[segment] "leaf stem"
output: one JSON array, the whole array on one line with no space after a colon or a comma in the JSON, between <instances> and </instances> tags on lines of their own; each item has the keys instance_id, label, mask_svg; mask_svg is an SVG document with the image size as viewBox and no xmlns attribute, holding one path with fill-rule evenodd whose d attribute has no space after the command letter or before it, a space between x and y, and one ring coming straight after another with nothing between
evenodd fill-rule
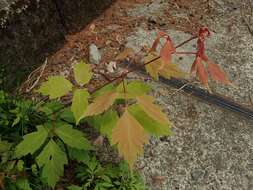
<instances>
[{"instance_id":1,"label":"leaf stem","mask_svg":"<svg viewBox=\"0 0 253 190\"><path fill-rule=\"evenodd\" d=\"M186 40L175 47L176 49L191 41L199 37L197 36L192 36L192 37L187 40Z\"/></svg>"},{"instance_id":2,"label":"leaf stem","mask_svg":"<svg viewBox=\"0 0 253 190\"><path fill-rule=\"evenodd\" d=\"M175 52L175 54L189 55L196 55L198 53L194 52Z\"/></svg>"},{"instance_id":3,"label":"leaf stem","mask_svg":"<svg viewBox=\"0 0 253 190\"><path fill-rule=\"evenodd\" d=\"M135 68L131 68L131 69L124 72L120 75L112 79L107 80L107 82L103 84L91 92L92 95L94 93L106 86L118 80L122 81L126 78L128 74L133 72L137 70L136 67ZM199 37L195 36L194 36L192 37L187 40L186 40L175 47L176 48L178 48L191 41ZM149 61L141 65L144 66L145 66L161 58L162 57L158 56ZM71 105L71 102L65 105L61 108L58 110L57 110L50 114L48 115L52 115L60 111L66 107ZM183 54L181 53L188 54L195 54L197 53L189 52L178 52L176 53ZM124 83L123 84L124 86Z\"/></svg>"}]
</instances>

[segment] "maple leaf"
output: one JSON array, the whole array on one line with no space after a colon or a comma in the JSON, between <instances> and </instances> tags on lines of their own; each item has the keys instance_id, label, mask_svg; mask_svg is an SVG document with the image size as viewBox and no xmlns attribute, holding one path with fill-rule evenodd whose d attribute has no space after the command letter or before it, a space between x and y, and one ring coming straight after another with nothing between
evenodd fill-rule
<instances>
[{"instance_id":1,"label":"maple leaf","mask_svg":"<svg viewBox=\"0 0 253 190\"><path fill-rule=\"evenodd\" d=\"M76 129L73 129L71 125L69 125L65 124L65 125L60 126L55 129L55 134L65 143L69 146L73 148L81 149L85 150L89 150L92 149L92 148L89 142L84 136L83 132L80 131Z\"/></svg>"},{"instance_id":2,"label":"maple leaf","mask_svg":"<svg viewBox=\"0 0 253 190\"><path fill-rule=\"evenodd\" d=\"M207 87L209 90L208 79L208 73L211 75L212 79L223 83L226 84L231 84L231 83L228 78L224 71L216 64L210 61L206 54L205 53L205 43L206 37L208 37L210 36L210 32L207 27L201 27L199 31L197 43L197 51L195 60L191 68L191 74L196 74L203 85ZM203 63L202 64L203 61L207 63L208 66L208 72L207 72L207 71Z\"/></svg>"},{"instance_id":3,"label":"maple leaf","mask_svg":"<svg viewBox=\"0 0 253 190\"><path fill-rule=\"evenodd\" d=\"M127 161L131 169L133 168L133 165L137 158L139 154L143 153L143 147L145 143L147 143L149 138L145 131L138 121L126 110L118 121L116 127L113 129L112 134L112 145L117 144L118 150L119 150L119 154Z\"/></svg>"},{"instance_id":4,"label":"maple leaf","mask_svg":"<svg viewBox=\"0 0 253 190\"><path fill-rule=\"evenodd\" d=\"M139 104L133 104L135 105L131 105L128 109L130 113L142 126L150 135L154 135L158 137L162 135L170 135L171 133L171 129L170 131L171 125L172 124L162 124L155 120L146 113L145 110L143 110Z\"/></svg>"},{"instance_id":5,"label":"maple leaf","mask_svg":"<svg viewBox=\"0 0 253 190\"><path fill-rule=\"evenodd\" d=\"M146 57L145 55L144 62L145 64L148 63L150 64L145 65L145 68L147 72L154 80L158 81L159 77L159 67L161 66L161 62L160 58L150 63L149 62L159 56L154 52L150 52Z\"/></svg>"},{"instance_id":6,"label":"maple leaf","mask_svg":"<svg viewBox=\"0 0 253 190\"><path fill-rule=\"evenodd\" d=\"M72 85L68 80L63 77L65 76L50 76L48 79L48 81L44 82L41 87L36 91L39 92L46 96L49 95L49 98L52 99L61 97L67 94L72 89Z\"/></svg>"},{"instance_id":7,"label":"maple leaf","mask_svg":"<svg viewBox=\"0 0 253 190\"><path fill-rule=\"evenodd\" d=\"M139 103L140 107L152 118L157 121L163 124L168 124L170 123L166 115L167 114L164 114L158 106L153 103L155 101L154 97L148 95L144 95L136 98L138 103Z\"/></svg>"},{"instance_id":8,"label":"maple leaf","mask_svg":"<svg viewBox=\"0 0 253 190\"><path fill-rule=\"evenodd\" d=\"M208 74L203 63L202 64L202 60L201 58L197 56L193 64L192 65L191 70L191 74L196 74L203 85L207 87L209 90L208 79Z\"/></svg>"},{"instance_id":9,"label":"maple leaf","mask_svg":"<svg viewBox=\"0 0 253 190\"><path fill-rule=\"evenodd\" d=\"M73 113L75 118L76 124L76 126L79 122L84 116L84 114L87 108L88 104L89 93L88 93L87 89L78 89L74 91L73 97L72 101L71 110Z\"/></svg>"},{"instance_id":10,"label":"maple leaf","mask_svg":"<svg viewBox=\"0 0 253 190\"><path fill-rule=\"evenodd\" d=\"M172 63L171 64L167 64L163 66L163 68L159 70L159 74L164 77L167 78L175 77L176 78L184 78L187 74L179 68L176 64Z\"/></svg>"},{"instance_id":11,"label":"maple leaf","mask_svg":"<svg viewBox=\"0 0 253 190\"><path fill-rule=\"evenodd\" d=\"M16 157L19 158L26 155L30 153L30 154L34 154L43 144L46 140L48 136L48 131L45 127L41 126L37 126L37 131L35 132L30 133L24 136L24 140L19 143L16 147L15 152Z\"/></svg>"},{"instance_id":12,"label":"maple leaf","mask_svg":"<svg viewBox=\"0 0 253 190\"><path fill-rule=\"evenodd\" d=\"M150 50L150 52L155 52L156 51L159 44L161 38L167 36L167 34L166 33L162 31L158 31L158 33L156 39L154 41Z\"/></svg>"},{"instance_id":13,"label":"maple leaf","mask_svg":"<svg viewBox=\"0 0 253 190\"><path fill-rule=\"evenodd\" d=\"M87 83L89 82L92 77L92 74L90 65L85 63L82 60L81 62L75 65L74 66L74 76L77 83L82 86Z\"/></svg>"},{"instance_id":14,"label":"maple leaf","mask_svg":"<svg viewBox=\"0 0 253 190\"><path fill-rule=\"evenodd\" d=\"M196 64L196 70L197 76L198 76L200 81L201 81L203 85L207 87L209 90L208 79L208 74L203 63L202 64L201 59L198 59L195 64Z\"/></svg>"},{"instance_id":15,"label":"maple leaf","mask_svg":"<svg viewBox=\"0 0 253 190\"><path fill-rule=\"evenodd\" d=\"M50 187L54 187L56 184L56 183L64 173L64 165L68 163L67 157L66 153L62 151L60 147L52 140L50 140L43 150L36 159L37 163L38 163L39 167L43 167L41 175L42 178L45 179Z\"/></svg>"},{"instance_id":16,"label":"maple leaf","mask_svg":"<svg viewBox=\"0 0 253 190\"><path fill-rule=\"evenodd\" d=\"M164 77L167 78L173 77L178 78L182 78L186 76L186 73L180 70L177 65L173 63L169 64L163 64L161 58L157 59L154 61L153 62L149 63L150 61L158 57L158 55L154 52L150 52L145 58L145 63L148 63L150 64L145 65L146 70L154 80L158 80L159 78L159 74Z\"/></svg>"},{"instance_id":17,"label":"maple leaf","mask_svg":"<svg viewBox=\"0 0 253 190\"><path fill-rule=\"evenodd\" d=\"M125 88L126 92L124 92L124 89L123 82L119 84L117 88L117 92L122 93L126 93L127 97L132 98L145 94L151 91L151 87L147 84L141 81L133 81L129 83L127 83L125 84Z\"/></svg>"},{"instance_id":18,"label":"maple leaf","mask_svg":"<svg viewBox=\"0 0 253 190\"><path fill-rule=\"evenodd\" d=\"M172 61L172 55L175 51L175 47L174 47L173 43L169 37L167 37L167 39L164 45L161 49L160 54L161 60L162 60L164 64L161 64L163 65L159 68L162 69L164 65L165 64L170 64Z\"/></svg>"},{"instance_id":19,"label":"maple leaf","mask_svg":"<svg viewBox=\"0 0 253 190\"><path fill-rule=\"evenodd\" d=\"M208 70L213 80L219 81L224 83L227 84L231 84L231 83L224 71L222 70L221 69L218 65L209 61L207 62L208 64Z\"/></svg>"},{"instance_id":20,"label":"maple leaf","mask_svg":"<svg viewBox=\"0 0 253 190\"><path fill-rule=\"evenodd\" d=\"M84 115L85 116L90 116L97 115L104 112L105 111L111 107L116 99L117 99L118 95L118 93L116 92L108 92L103 95L98 97L89 105L88 106L86 111Z\"/></svg>"}]
</instances>

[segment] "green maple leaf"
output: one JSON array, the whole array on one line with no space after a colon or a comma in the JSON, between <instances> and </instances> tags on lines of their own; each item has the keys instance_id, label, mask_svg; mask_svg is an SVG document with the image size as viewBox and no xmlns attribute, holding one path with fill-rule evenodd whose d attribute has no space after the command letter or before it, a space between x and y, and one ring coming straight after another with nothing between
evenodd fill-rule
<instances>
[{"instance_id":1,"label":"green maple leaf","mask_svg":"<svg viewBox=\"0 0 253 190\"><path fill-rule=\"evenodd\" d=\"M111 110L107 112L101 116L100 123L100 127L101 125L100 130L101 134L106 135L109 139L111 138L112 130L116 125L117 122L119 118L117 114L117 112Z\"/></svg>"},{"instance_id":2,"label":"green maple leaf","mask_svg":"<svg viewBox=\"0 0 253 190\"><path fill-rule=\"evenodd\" d=\"M88 93L87 89L77 89L79 90L75 90L73 97L71 109L72 113L73 112L76 122L76 124L78 124L80 120L84 117L84 114L87 108L88 104L89 93Z\"/></svg>"},{"instance_id":3,"label":"green maple leaf","mask_svg":"<svg viewBox=\"0 0 253 190\"><path fill-rule=\"evenodd\" d=\"M48 81L44 82L41 87L37 91L41 93L46 96L48 95L50 99L58 98L63 96L67 94L72 89L72 85L68 80L63 77L65 76L52 76L48 78Z\"/></svg>"},{"instance_id":4,"label":"green maple leaf","mask_svg":"<svg viewBox=\"0 0 253 190\"><path fill-rule=\"evenodd\" d=\"M147 114L145 112L138 104L137 104L130 106L128 109L130 113L143 127L149 134L157 136L166 135L172 134L171 133L170 126L165 124L162 124L152 118Z\"/></svg>"},{"instance_id":5,"label":"green maple leaf","mask_svg":"<svg viewBox=\"0 0 253 190\"><path fill-rule=\"evenodd\" d=\"M117 112L116 112L112 110L108 110L110 111L106 111L104 114L95 116L91 118L93 120L89 123L99 129L101 134L104 135L106 135L109 139L111 138L112 130L116 125L117 122L119 118Z\"/></svg>"},{"instance_id":6,"label":"green maple leaf","mask_svg":"<svg viewBox=\"0 0 253 190\"><path fill-rule=\"evenodd\" d=\"M105 86L94 93L92 95L93 98L96 98L103 95L104 94L111 92L115 92L116 91L116 87L112 84L109 84Z\"/></svg>"},{"instance_id":7,"label":"green maple leaf","mask_svg":"<svg viewBox=\"0 0 253 190\"><path fill-rule=\"evenodd\" d=\"M65 143L69 146L73 148L81 149L86 150L88 150L92 148L89 142L84 136L84 134L80 131L76 129L73 129L71 125L63 125L61 126L56 128L55 130L55 134Z\"/></svg>"},{"instance_id":8,"label":"green maple leaf","mask_svg":"<svg viewBox=\"0 0 253 190\"><path fill-rule=\"evenodd\" d=\"M48 132L46 128L42 126L38 126L37 129L38 131L30 133L24 136L24 140L16 146L15 153L16 157L20 158L21 157L26 155L30 153L31 154L32 154L41 147L47 138L48 136Z\"/></svg>"},{"instance_id":9,"label":"green maple leaf","mask_svg":"<svg viewBox=\"0 0 253 190\"><path fill-rule=\"evenodd\" d=\"M68 149L69 155L71 159L75 160L80 163L84 163L86 164L90 159L89 155L89 151L85 150L75 149L77 148L72 148L68 147Z\"/></svg>"},{"instance_id":10,"label":"green maple leaf","mask_svg":"<svg viewBox=\"0 0 253 190\"><path fill-rule=\"evenodd\" d=\"M30 188L30 184L28 180L29 179L23 178L18 178L16 182L17 183L15 183L18 188L18 190L32 190L31 186Z\"/></svg>"},{"instance_id":11,"label":"green maple leaf","mask_svg":"<svg viewBox=\"0 0 253 190\"><path fill-rule=\"evenodd\" d=\"M125 85L125 89L127 94L127 97L134 97L143 95L151 91L151 87L147 84L141 81L133 81ZM124 89L123 84L122 82L117 88L117 92L122 93L124 93Z\"/></svg>"},{"instance_id":12,"label":"green maple leaf","mask_svg":"<svg viewBox=\"0 0 253 190\"><path fill-rule=\"evenodd\" d=\"M67 157L65 153L60 148L53 140L50 140L38 157L37 156L36 160L40 168L42 168L43 166L41 177L46 181L49 186L53 188L56 184L57 182L63 174L64 172L64 165L68 163Z\"/></svg>"},{"instance_id":13,"label":"green maple leaf","mask_svg":"<svg viewBox=\"0 0 253 190\"><path fill-rule=\"evenodd\" d=\"M83 190L83 188L75 185L70 185L72 186L68 186L67 189L70 190Z\"/></svg>"},{"instance_id":14,"label":"green maple leaf","mask_svg":"<svg viewBox=\"0 0 253 190\"><path fill-rule=\"evenodd\" d=\"M81 62L75 65L74 68L74 76L76 81L79 85L83 86L83 85L88 83L92 77L92 74L90 65L85 63L82 60Z\"/></svg>"}]
</instances>

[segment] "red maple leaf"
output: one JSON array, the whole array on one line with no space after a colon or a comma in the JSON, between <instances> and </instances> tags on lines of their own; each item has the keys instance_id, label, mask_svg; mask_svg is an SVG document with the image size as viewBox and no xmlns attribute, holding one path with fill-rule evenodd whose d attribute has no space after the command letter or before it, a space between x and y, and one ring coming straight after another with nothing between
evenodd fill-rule
<instances>
[{"instance_id":1,"label":"red maple leaf","mask_svg":"<svg viewBox=\"0 0 253 190\"><path fill-rule=\"evenodd\" d=\"M209 73L212 79L226 84L231 84L231 83L228 78L224 71L216 64L209 60L209 59L205 53L205 42L206 38L210 36L210 32L207 27L202 27L199 31L197 43L197 51L195 60L193 64L192 63L191 73L196 73L196 74L203 85L209 88L208 85L208 73ZM207 63L208 70L207 68L206 70L204 63L203 65L203 61Z\"/></svg>"},{"instance_id":2,"label":"red maple leaf","mask_svg":"<svg viewBox=\"0 0 253 190\"><path fill-rule=\"evenodd\" d=\"M175 53L176 49L171 39L166 33L162 31L158 31L157 36L153 43L151 48L150 51L150 52L154 51L153 52L157 51L157 48L160 42L161 38L165 38L166 36L166 41L163 45L160 51L160 56L163 63L162 64L159 69L159 70L163 69L164 65L167 64L171 63L172 59L172 54Z\"/></svg>"},{"instance_id":3,"label":"red maple leaf","mask_svg":"<svg viewBox=\"0 0 253 190\"><path fill-rule=\"evenodd\" d=\"M172 60L172 54L175 53L176 49L172 41L169 36L168 36L164 45L161 49L160 54L161 59L162 59L165 64L170 64Z\"/></svg>"},{"instance_id":4,"label":"red maple leaf","mask_svg":"<svg viewBox=\"0 0 253 190\"><path fill-rule=\"evenodd\" d=\"M160 39L168 35L166 33L162 31L158 31L157 36L153 43L151 48L150 51L151 53L152 51L155 52L156 51L160 41Z\"/></svg>"}]
</instances>

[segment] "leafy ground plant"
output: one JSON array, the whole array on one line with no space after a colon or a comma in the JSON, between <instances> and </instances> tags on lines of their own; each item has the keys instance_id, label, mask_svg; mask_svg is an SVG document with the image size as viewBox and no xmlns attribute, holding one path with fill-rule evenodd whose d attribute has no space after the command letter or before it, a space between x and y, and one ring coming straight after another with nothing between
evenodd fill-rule
<instances>
[{"instance_id":1,"label":"leafy ground plant","mask_svg":"<svg viewBox=\"0 0 253 190\"><path fill-rule=\"evenodd\" d=\"M151 135L157 136L170 135L171 124L166 115L162 110L155 102L155 98L151 96L151 88L146 82L135 80L126 80L129 73L136 71L137 67L126 67L119 75L106 77L107 81L94 89L89 91L89 86L93 76L93 70L89 64L82 61L74 66L73 71L75 81L70 81L62 76L50 76L41 86L37 91L55 101L47 103L39 108L46 116L47 120L43 123L36 125L36 130L24 136L22 141L14 148L14 158L17 160L32 157L41 180L53 189L64 174L64 166L68 164L70 159L74 159L78 161L85 159L85 152L93 148L89 143L84 134L76 127L82 122L87 122L92 126L96 127L100 131L101 135L106 136L113 147L117 147L119 153L126 161L132 171L138 155L143 153L143 147L147 143ZM159 80L159 76L168 77L184 77L186 74L179 69L176 64L172 63L172 56L176 54L191 55L195 55L196 58L192 66L192 72L196 74L203 85L210 90L208 84L208 71L214 80L229 84L230 82L225 74L218 65L210 61L205 54L205 39L211 35L207 28L201 28L198 35L191 38L176 46L173 42L169 35L163 32L158 32L158 35L150 49L143 48L143 52L145 56L141 57L145 60L142 65L154 80ZM130 177L130 186L126 185L121 188L125 181L121 179L115 184L111 181L113 177L107 169L102 167L94 158L90 159L86 158L86 161L78 172L77 176L82 182L82 186L73 186L68 188L77 189L112 189L115 187L119 189L143 189ZM193 39L197 39L197 52L179 52L175 50ZM125 58L130 62L140 56L128 50L121 53L117 58L118 62ZM70 96L72 101L64 106L58 103L63 96ZM158 47L161 43L161 51L157 52ZM165 42L161 40L165 38Z\"/></svg>"},{"instance_id":2,"label":"leafy ground plant","mask_svg":"<svg viewBox=\"0 0 253 190\"><path fill-rule=\"evenodd\" d=\"M77 186L78 185L72 185L68 187L68 190L86 190L90 189L99 190L105 190L109 189L114 190L146 190L144 183L140 176L135 172L130 172L128 166L124 161L116 165L107 165L103 167L98 160L94 157L87 157L83 160L81 160L82 164L77 168L76 173L76 177L81 185Z\"/></svg>"}]
</instances>

